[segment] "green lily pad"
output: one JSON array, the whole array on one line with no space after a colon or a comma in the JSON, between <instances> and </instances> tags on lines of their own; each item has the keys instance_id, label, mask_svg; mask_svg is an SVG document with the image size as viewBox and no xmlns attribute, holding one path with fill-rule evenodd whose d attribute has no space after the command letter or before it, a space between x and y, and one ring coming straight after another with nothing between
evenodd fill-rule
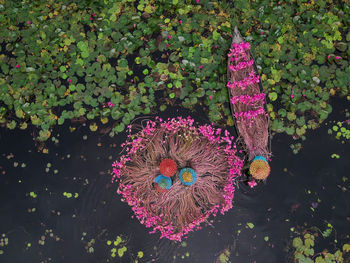
<instances>
[{"instance_id":1,"label":"green lily pad","mask_svg":"<svg viewBox=\"0 0 350 263\"><path fill-rule=\"evenodd\" d=\"M269 98L271 101L275 101L276 100L278 96L276 92L272 92L268 94Z\"/></svg>"},{"instance_id":2,"label":"green lily pad","mask_svg":"<svg viewBox=\"0 0 350 263\"><path fill-rule=\"evenodd\" d=\"M89 125L90 130L94 132L96 131L98 127L96 123L93 123Z\"/></svg>"}]
</instances>

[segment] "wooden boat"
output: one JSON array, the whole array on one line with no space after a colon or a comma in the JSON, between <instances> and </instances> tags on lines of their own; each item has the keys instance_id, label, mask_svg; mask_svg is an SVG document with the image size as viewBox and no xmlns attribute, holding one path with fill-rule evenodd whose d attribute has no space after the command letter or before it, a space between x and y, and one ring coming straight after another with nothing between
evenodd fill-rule
<instances>
[{"instance_id":1,"label":"wooden boat","mask_svg":"<svg viewBox=\"0 0 350 263\"><path fill-rule=\"evenodd\" d=\"M238 141L246 151L249 161L256 156L262 156L268 160L271 156L271 140L269 124L270 120L267 111L265 100L265 96L259 73L253 56L251 52L249 43L244 41L237 27L235 27L232 37L232 43L228 59L227 73L229 98L232 115L235 120L235 125L238 135ZM235 55L234 60L232 54L239 54L243 57Z\"/></svg>"}]
</instances>

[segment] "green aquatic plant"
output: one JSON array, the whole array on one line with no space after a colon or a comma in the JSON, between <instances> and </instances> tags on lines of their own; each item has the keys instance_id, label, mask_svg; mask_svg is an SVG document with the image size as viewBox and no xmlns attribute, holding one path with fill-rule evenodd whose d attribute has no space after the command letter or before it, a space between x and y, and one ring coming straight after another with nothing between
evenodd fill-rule
<instances>
[{"instance_id":1,"label":"green aquatic plant","mask_svg":"<svg viewBox=\"0 0 350 263\"><path fill-rule=\"evenodd\" d=\"M325 249L323 251L317 252L315 251L316 247L319 248L315 242L319 240L319 232L323 238L329 237L333 231L333 226L328 222L327 227L324 231L319 230L317 227L313 227L301 233L297 236L293 238L292 242L291 257L291 262L300 263L337 263L341 263L346 262L349 258L350 244L346 243L339 247L339 245L335 248L333 253ZM334 241L337 243L337 240Z\"/></svg>"},{"instance_id":2,"label":"green aquatic plant","mask_svg":"<svg viewBox=\"0 0 350 263\"><path fill-rule=\"evenodd\" d=\"M63 195L64 196L69 199L70 198L75 197L73 198L78 198L79 196L79 194L78 193L74 193L74 196L73 193L68 192L64 192Z\"/></svg>"},{"instance_id":3,"label":"green aquatic plant","mask_svg":"<svg viewBox=\"0 0 350 263\"><path fill-rule=\"evenodd\" d=\"M29 194L32 198L36 198L37 196L38 195L34 192L30 192Z\"/></svg>"},{"instance_id":4,"label":"green aquatic plant","mask_svg":"<svg viewBox=\"0 0 350 263\"><path fill-rule=\"evenodd\" d=\"M230 263L231 261L230 262L229 258L231 254L230 250L229 249L225 249L219 256L217 260L215 261L218 263Z\"/></svg>"},{"instance_id":5,"label":"green aquatic plant","mask_svg":"<svg viewBox=\"0 0 350 263\"><path fill-rule=\"evenodd\" d=\"M91 239L85 246L85 250L89 253L94 253L94 249L95 239Z\"/></svg>"},{"instance_id":6,"label":"green aquatic plant","mask_svg":"<svg viewBox=\"0 0 350 263\"><path fill-rule=\"evenodd\" d=\"M331 129L328 129L328 134L335 135L335 137L337 140L341 140L343 144L346 140L350 140L350 120L346 120L342 122L339 121L334 124Z\"/></svg>"},{"instance_id":7,"label":"green aquatic plant","mask_svg":"<svg viewBox=\"0 0 350 263\"><path fill-rule=\"evenodd\" d=\"M0 122L10 129L18 127L25 129L31 124L39 129L37 138L43 141L51 137L52 128L56 125L62 125L68 120L85 122L90 120L89 127L92 132L107 125L111 136L122 131L137 115L150 113L156 106L154 92L163 90L172 101L178 99L181 89L187 89L185 82L190 73L181 71L180 60L181 52L172 52L170 47L190 48L191 55L196 61L201 57L197 47L202 41L200 37L196 35L194 44L191 34L203 31L197 24L216 19L216 14L225 9L217 3L213 13L208 13L212 6L211 4L203 9L197 4L186 4L181 1L166 2L155 5L154 1L143 1L134 8L134 1L123 0L116 3L105 1L98 4L91 2L89 8L84 10L81 4L51 1L20 6L13 2L0 3L6 13L1 22L0 42L6 44L1 46L0 91L1 95ZM221 47L212 55L209 50L209 42L205 42L206 53L201 62L211 62L225 47ZM227 13L219 15L222 29L227 31L231 24L226 21ZM203 97L205 92L200 90L188 100L192 104L197 102L196 96ZM157 52L162 55L161 60L169 56L170 61L164 63L157 60ZM218 40L220 33L216 30L207 36ZM191 19L186 19L191 9L197 14ZM135 67L130 59L137 54ZM214 72L218 64L211 68ZM56 28L57 23L62 26ZM152 34L159 38L154 39ZM174 30L178 30L177 36Z\"/></svg>"},{"instance_id":8,"label":"green aquatic plant","mask_svg":"<svg viewBox=\"0 0 350 263\"><path fill-rule=\"evenodd\" d=\"M117 236L117 237L114 241L112 240L107 240L106 243L107 245L112 247L110 250L111 254L110 254L112 258L115 258L118 253L118 255L119 257L123 257L124 253L127 251L127 247L125 246L126 242L126 238L125 240L122 236Z\"/></svg>"},{"instance_id":9,"label":"green aquatic plant","mask_svg":"<svg viewBox=\"0 0 350 263\"><path fill-rule=\"evenodd\" d=\"M80 1L76 3L65 1L35 1L22 6L21 2L0 0L0 124L9 129L36 127L35 136L43 142L51 137L55 126L73 122L73 126L85 122L91 130L106 133L112 136L121 132L136 116L166 109L167 105L179 105L191 109L197 104L203 107L212 122L233 126L233 122L228 105L228 99L225 57L231 41L230 35L234 26L238 26L246 41L251 43L265 92L270 100L267 106L271 121L271 128L274 133L284 132L296 138L304 139L308 129L315 129L327 118L332 110L329 100L330 96L349 96L349 78L350 34L347 29L350 25L350 7L348 2L324 0L306 2L294 1L268 2L264 0L254 1L179 1L130 0L112 1Z\"/></svg>"},{"instance_id":10,"label":"green aquatic plant","mask_svg":"<svg viewBox=\"0 0 350 263\"><path fill-rule=\"evenodd\" d=\"M294 154L296 154L302 149L302 145L299 141L299 143L291 144L290 147L292 150Z\"/></svg>"},{"instance_id":11,"label":"green aquatic plant","mask_svg":"<svg viewBox=\"0 0 350 263\"><path fill-rule=\"evenodd\" d=\"M8 247L9 242L8 237L7 238L6 234L2 234L0 240L0 255L4 254L4 249L7 245Z\"/></svg>"}]
</instances>

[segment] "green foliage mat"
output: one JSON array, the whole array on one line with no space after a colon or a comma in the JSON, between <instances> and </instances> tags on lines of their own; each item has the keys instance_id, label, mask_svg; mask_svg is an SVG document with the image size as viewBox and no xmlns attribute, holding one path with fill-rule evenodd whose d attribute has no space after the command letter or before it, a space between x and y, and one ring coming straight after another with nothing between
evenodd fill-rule
<instances>
[{"instance_id":1,"label":"green foliage mat","mask_svg":"<svg viewBox=\"0 0 350 263\"><path fill-rule=\"evenodd\" d=\"M349 64L350 44L350 6L348 1L319 0L315 1L251 1L241 0L228 2L165 0L75 1L12 1L0 0L0 123L11 129L17 128L26 129L30 123L40 129L38 140L48 140L54 125L61 125L67 120L89 120L88 125L92 131L105 126L111 137L120 132L138 115L165 110L167 106L179 103L186 108L193 108L197 103L205 108L211 121L221 124L234 125L229 108L226 81L227 53L231 43L230 33L236 24L243 35L251 44L263 82L264 91L269 94L267 107L272 121L271 127L274 132L284 132L297 138L303 138L307 129L314 129L328 116L332 109L328 102L330 95L344 95L349 97L350 69Z\"/></svg>"},{"instance_id":2,"label":"green foliage mat","mask_svg":"<svg viewBox=\"0 0 350 263\"><path fill-rule=\"evenodd\" d=\"M339 247L339 245L334 249L332 249L336 252L332 253L325 249L322 251L315 253L314 247L315 245L315 239L320 236L324 238L329 237L333 230L333 226L328 222L328 228L320 234L316 231L320 231L317 227L313 227L309 230L305 230L305 234L301 234L292 240L292 247L289 253L291 258L287 262L304 263L339 263L348 262L350 249L350 244L346 243Z\"/></svg>"}]
</instances>

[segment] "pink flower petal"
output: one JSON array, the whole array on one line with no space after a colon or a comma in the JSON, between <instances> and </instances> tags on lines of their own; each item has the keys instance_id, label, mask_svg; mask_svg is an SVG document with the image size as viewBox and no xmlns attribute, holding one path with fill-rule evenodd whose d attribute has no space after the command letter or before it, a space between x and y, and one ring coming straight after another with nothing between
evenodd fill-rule
<instances>
[{"instance_id":1,"label":"pink flower petal","mask_svg":"<svg viewBox=\"0 0 350 263\"><path fill-rule=\"evenodd\" d=\"M254 188L257 184L255 180L251 181L249 181L248 184L251 188Z\"/></svg>"}]
</instances>

